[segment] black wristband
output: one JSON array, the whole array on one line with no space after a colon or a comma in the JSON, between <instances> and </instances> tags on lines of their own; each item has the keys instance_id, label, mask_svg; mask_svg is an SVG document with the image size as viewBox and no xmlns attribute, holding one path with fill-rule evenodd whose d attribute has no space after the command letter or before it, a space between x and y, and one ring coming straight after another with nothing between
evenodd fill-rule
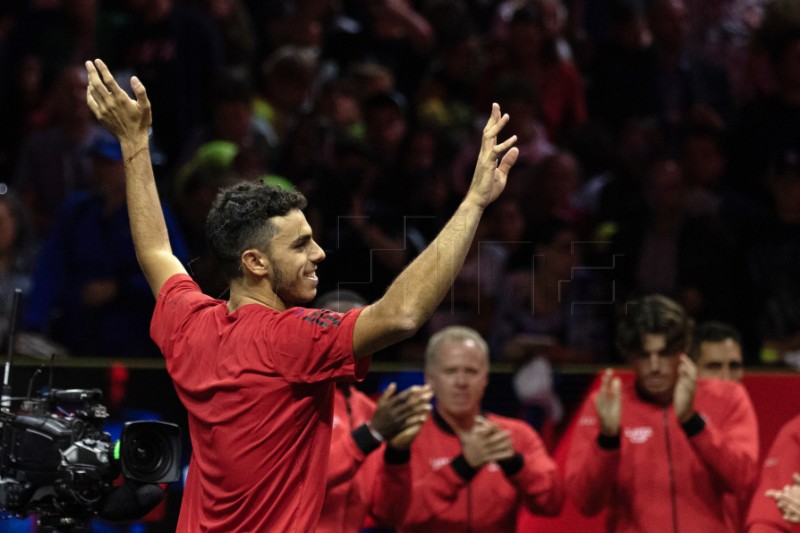
<instances>
[{"instance_id":1,"label":"black wristband","mask_svg":"<svg viewBox=\"0 0 800 533\"><path fill-rule=\"evenodd\" d=\"M621 444L621 439L619 434L613 436L609 436L599 433L597 438L597 442L600 447L605 450L616 450L620 448Z\"/></svg>"},{"instance_id":2,"label":"black wristband","mask_svg":"<svg viewBox=\"0 0 800 533\"><path fill-rule=\"evenodd\" d=\"M469 465L463 455L458 455L450 464L456 473L466 481L469 481L477 474L478 470Z\"/></svg>"},{"instance_id":3,"label":"black wristband","mask_svg":"<svg viewBox=\"0 0 800 533\"><path fill-rule=\"evenodd\" d=\"M395 465L399 465L404 464L409 462L411 454L410 449L398 449L394 448L390 445L387 445L384 452L384 461L388 464Z\"/></svg>"},{"instance_id":4,"label":"black wristband","mask_svg":"<svg viewBox=\"0 0 800 533\"><path fill-rule=\"evenodd\" d=\"M501 468L506 476L512 476L519 472L523 468L524 464L524 458L520 453L516 452L511 458L499 461L498 460L498 464Z\"/></svg>"},{"instance_id":5,"label":"black wristband","mask_svg":"<svg viewBox=\"0 0 800 533\"><path fill-rule=\"evenodd\" d=\"M692 437L700 433L705 427L705 420L696 412L694 412L690 419L685 422L680 425L687 436L688 437Z\"/></svg>"},{"instance_id":6,"label":"black wristband","mask_svg":"<svg viewBox=\"0 0 800 533\"><path fill-rule=\"evenodd\" d=\"M351 432L352 437L361 451L366 455L377 449L381 443L377 441L372 435L367 425L363 424Z\"/></svg>"}]
</instances>

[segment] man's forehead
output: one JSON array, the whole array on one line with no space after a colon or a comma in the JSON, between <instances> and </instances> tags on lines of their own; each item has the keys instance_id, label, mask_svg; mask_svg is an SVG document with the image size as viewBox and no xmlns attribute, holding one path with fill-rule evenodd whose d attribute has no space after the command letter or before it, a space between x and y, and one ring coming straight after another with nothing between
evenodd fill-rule
<instances>
[{"instance_id":1,"label":"man's forehead","mask_svg":"<svg viewBox=\"0 0 800 533\"><path fill-rule=\"evenodd\" d=\"M726 339L719 341L704 341L700 343L699 356L700 359L708 359L712 358L717 359L727 358L734 359L742 359L741 349L738 343L732 339Z\"/></svg>"},{"instance_id":2,"label":"man's forehead","mask_svg":"<svg viewBox=\"0 0 800 533\"><path fill-rule=\"evenodd\" d=\"M310 235L312 230L303 213L297 209L293 209L285 215L271 217L269 220L273 223L277 230L275 234L274 239L291 241L301 236Z\"/></svg>"},{"instance_id":3,"label":"man's forehead","mask_svg":"<svg viewBox=\"0 0 800 533\"><path fill-rule=\"evenodd\" d=\"M643 335L641 340L642 348L648 351L655 350L660 350L664 348L667 344L666 339L666 335L662 333L648 333Z\"/></svg>"},{"instance_id":4,"label":"man's forehead","mask_svg":"<svg viewBox=\"0 0 800 533\"><path fill-rule=\"evenodd\" d=\"M488 363L487 356L476 342L471 339L456 339L443 342L438 351L436 359L441 367L468 366L478 366L483 367Z\"/></svg>"}]
</instances>

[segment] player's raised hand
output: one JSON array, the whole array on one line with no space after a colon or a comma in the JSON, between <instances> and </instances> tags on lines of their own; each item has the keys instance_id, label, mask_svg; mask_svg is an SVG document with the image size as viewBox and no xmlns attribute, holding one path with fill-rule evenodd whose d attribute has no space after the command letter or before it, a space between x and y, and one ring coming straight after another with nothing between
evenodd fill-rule
<instances>
[{"instance_id":1,"label":"player's raised hand","mask_svg":"<svg viewBox=\"0 0 800 533\"><path fill-rule=\"evenodd\" d=\"M151 106L144 86L136 76L131 77L131 85L136 99L130 97L116 82L108 68L102 60L96 59L85 63L88 75L87 98L87 103L97 119L114 135L123 143L147 137L152 121Z\"/></svg>"},{"instance_id":2,"label":"player's raised hand","mask_svg":"<svg viewBox=\"0 0 800 533\"><path fill-rule=\"evenodd\" d=\"M518 138L513 135L501 143L498 143L498 136L509 120L509 116L501 113L499 104L493 103L491 114L483 131L481 146L471 184L466 199L473 202L480 207L484 208L497 198L505 188L509 171L515 163L520 152L514 145Z\"/></svg>"}]
</instances>

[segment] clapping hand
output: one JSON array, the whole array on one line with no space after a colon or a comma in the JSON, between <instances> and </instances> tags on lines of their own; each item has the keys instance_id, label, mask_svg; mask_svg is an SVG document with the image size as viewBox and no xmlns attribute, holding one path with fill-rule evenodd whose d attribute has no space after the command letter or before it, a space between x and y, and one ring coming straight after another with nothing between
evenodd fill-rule
<instances>
[{"instance_id":1,"label":"clapping hand","mask_svg":"<svg viewBox=\"0 0 800 533\"><path fill-rule=\"evenodd\" d=\"M766 491L765 495L774 499L778 507L782 514L783 519L788 522L800 524L800 474L794 473L793 477L794 481L794 485L786 485L781 489L771 489Z\"/></svg>"},{"instance_id":2,"label":"clapping hand","mask_svg":"<svg viewBox=\"0 0 800 533\"><path fill-rule=\"evenodd\" d=\"M595 398L595 407L600 423L600 431L604 436L611 437L619 436L621 415L621 381L619 377L614 376L613 370L609 368L605 370L602 376L601 385L598 393Z\"/></svg>"},{"instance_id":3,"label":"clapping hand","mask_svg":"<svg viewBox=\"0 0 800 533\"><path fill-rule=\"evenodd\" d=\"M373 417L368 423L371 428L376 431L396 449L407 449L418 433L431 410L430 401L433 395L430 386L412 386L399 393L396 393L396 383L391 383L378 401Z\"/></svg>"},{"instance_id":4,"label":"clapping hand","mask_svg":"<svg viewBox=\"0 0 800 533\"><path fill-rule=\"evenodd\" d=\"M697 377L697 368L693 361L685 354L681 354L680 359L677 382L674 391L673 403L676 415L680 423L684 423L688 421L694 413L693 401L695 392Z\"/></svg>"},{"instance_id":5,"label":"clapping hand","mask_svg":"<svg viewBox=\"0 0 800 533\"><path fill-rule=\"evenodd\" d=\"M482 416L476 416L473 428L461 436L463 456L471 467L477 469L488 463L512 458L515 452L509 431L502 429Z\"/></svg>"}]
</instances>

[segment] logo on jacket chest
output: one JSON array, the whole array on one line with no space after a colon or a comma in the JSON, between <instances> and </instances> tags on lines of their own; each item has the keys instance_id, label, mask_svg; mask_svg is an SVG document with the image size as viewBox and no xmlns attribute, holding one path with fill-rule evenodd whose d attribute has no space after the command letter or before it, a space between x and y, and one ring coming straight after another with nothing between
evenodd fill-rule
<instances>
[{"instance_id":1,"label":"logo on jacket chest","mask_svg":"<svg viewBox=\"0 0 800 533\"><path fill-rule=\"evenodd\" d=\"M446 457L440 457L438 458L431 458L429 461L431 466L433 470L438 470L443 467L449 464L452 458Z\"/></svg>"},{"instance_id":2,"label":"logo on jacket chest","mask_svg":"<svg viewBox=\"0 0 800 533\"><path fill-rule=\"evenodd\" d=\"M653 435L653 428L648 426L642 426L638 427L626 428L625 427L624 432L625 437L633 444L642 444L648 441Z\"/></svg>"}]
</instances>

